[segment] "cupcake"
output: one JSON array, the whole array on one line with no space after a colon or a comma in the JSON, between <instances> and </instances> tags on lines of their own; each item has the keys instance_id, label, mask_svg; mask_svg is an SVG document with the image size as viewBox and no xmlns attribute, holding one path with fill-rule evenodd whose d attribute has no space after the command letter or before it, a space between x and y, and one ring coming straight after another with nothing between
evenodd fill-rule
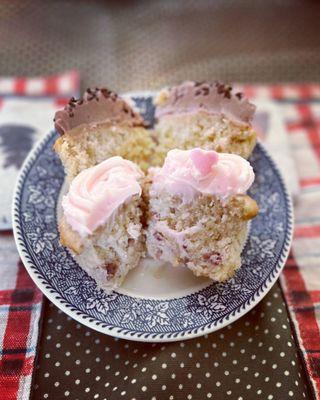
<instances>
[{"instance_id":1,"label":"cupcake","mask_svg":"<svg viewBox=\"0 0 320 400\"><path fill-rule=\"evenodd\" d=\"M155 136L159 145L157 151L157 162L160 166L168 151L175 148L186 150L198 147L219 152L237 154L245 158L249 157L256 143L256 135L251 124L256 107L245 99L241 93L234 94L231 87L218 82L214 83L204 82L199 83L188 81L178 86L162 90L154 100L156 108L155 115L157 122L155 128Z\"/></svg>"},{"instance_id":2,"label":"cupcake","mask_svg":"<svg viewBox=\"0 0 320 400\"><path fill-rule=\"evenodd\" d=\"M238 155L222 153L195 148L191 150L173 150L169 151L162 168L154 168L149 178L151 182L148 193L149 197L149 219L146 231L146 243L149 254L155 259L169 262L174 266L183 265L189 268L195 275L208 277L215 281L224 281L233 276L235 272L241 265L241 252L246 239L248 222L258 214L258 207L255 201L246 194L254 179L254 172L248 161Z\"/></svg>"},{"instance_id":3,"label":"cupcake","mask_svg":"<svg viewBox=\"0 0 320 400\"><path fill-rule=\"evenodd\" d=\"M55 127L60 136L53 147L59 155L66 171L67 178L69 182L81 171L97 164L112 156L119 155L138 164L143 170L147 169L154 145L149 133L145 128L143 118L136 112L122 99L116 94L106 89L88 89L81 100L71 99L68 105L62 110L55 113Z\"/></svg>"},{"instance_id":4,"label":"cupcake","mask_svg":"<svg viewBox=\"0 0 320 400\"><path fill-rule=\"evenodd\" d=\"M120 286L129 270L136 267L144 253L141 219L142 212L140 208L142 202L141 197L142 189L141 185L144 175L138 166L133 163L118 156L110 158L95 166L84 170L72 180L68 193L62 199L62 215L59 222L59 228L61 244L69 249L80 266L97 282L98 286L106 290L111 290Z\"/></svg>"}]
</instances>

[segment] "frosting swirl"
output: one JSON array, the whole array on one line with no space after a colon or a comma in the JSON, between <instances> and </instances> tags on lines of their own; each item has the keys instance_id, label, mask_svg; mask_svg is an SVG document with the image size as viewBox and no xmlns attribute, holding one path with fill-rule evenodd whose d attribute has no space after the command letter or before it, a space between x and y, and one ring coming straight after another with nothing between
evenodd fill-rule
<instances>
[{"instance_id":1,"label":"frosting swirl","mask_svg":"<svg viewBox=\"0 0 320 400\"><path fill-rule=\"evenodd\" d=\"M87 169L78 174L72 182L68 194L63 197L62 204L63 211L67 222L71 227L75 231L82 237L92 234L98 227L104 225L112 214L124 203L136 194L141 195L141 188L139 181L144 175L135 164L118 156L110 158L95 166Z\"/></svg>"},{"instance_id":2,"label":"frosting swirl","mask_svg":"<svg viewBox=\"0 0 320 400\"><path fill-rule=\"evenodd\" d=\"M238 155L203 150L199 148L189 150L180 150L176 149L169 151L162 168L153 170L153 183L151 187L151 192L155 193L157 192L166 191L172 195L177 195L182 197L184 202L190 202L199 194L218 196L224 199L232 195L241 194L245 193L253 183L254 179L254 172L249 162Z\"/></svg>"}]
</instances>

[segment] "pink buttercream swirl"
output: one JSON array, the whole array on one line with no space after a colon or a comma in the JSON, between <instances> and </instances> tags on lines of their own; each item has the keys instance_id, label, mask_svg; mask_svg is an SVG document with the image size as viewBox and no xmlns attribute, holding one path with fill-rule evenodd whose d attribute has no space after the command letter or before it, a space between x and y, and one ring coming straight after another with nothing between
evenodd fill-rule
<instances>
[{"instance_id":1,"label":"pink buttercream swirl","mask_svg":"<svg viewBox=\"0 0 320 400\"><path fill-rule=\"evenodd\" d=\"M254 179L254 173L250 163L241 157L234 154L218 153L214 151L208 151L198 148L190 150L180 150L176 149L169 151L165 160L163 167L153 171L153 183L151 188L151 192L155 193L163 191L182 197L185 203L192 201L199 194L218 196L223 199L225 199L232 195L241 194L245 193L253 183Z\"/></svg>"},{"instance_id":2,"label":"pink buttercream swirl","mask_svg":"<svg viewBox=\"0 0 320 400\"><path fill-rule=\"evenodd\" d=\"M100 226L104 225L116 210L124 203L135 195L141 195L141 187L138 180L142 178L143 174L135 164L118 156L110 158L95 166L82 171L72 182L68 194L63 197L62 204L63 211L67 222L73 230L79 233L82 238L91 234Z\"/></svg>"}]
</instances>

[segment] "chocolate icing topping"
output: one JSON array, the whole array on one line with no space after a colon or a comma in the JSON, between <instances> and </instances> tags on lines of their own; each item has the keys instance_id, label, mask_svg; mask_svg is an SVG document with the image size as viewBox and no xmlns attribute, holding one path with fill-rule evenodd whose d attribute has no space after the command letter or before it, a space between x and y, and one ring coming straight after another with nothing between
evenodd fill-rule
<instances>
[{"instance_id":1,"label":"chocolate icing topping","mask_svg":"<svg viewBox=\"0 0 320 400\"><path fill-rule=\"evenodd\" d=\"M172 87L166 92L160 92L156 105L156 118L160 118L165 115L172 114L196 112L200 110L212 114L222 114L234 121L249 124L252 120L256 107L243 97L243 93L233 93L231 86L218 82L211 83L207 82L200 82L186 81L180 85Z\"/></svg>"},{"instance_id":2,"label":"chocolate icing topping","mask_svg":"<svg viewBox=\"0 0 320 400\"><path fill-rule=\"evenodd\" d=\"M115 93L105 88L98 88L92 89L88 88L81 99L71 98L69 102L64 109L56 112L54 120L55 124L55 129L62 135L74 128L83 124L96 124L108 121L118 123L122 122L134 126L141 126L145 124L141 116L137 113L122 99Z\"/></svg>"}]
</instances>

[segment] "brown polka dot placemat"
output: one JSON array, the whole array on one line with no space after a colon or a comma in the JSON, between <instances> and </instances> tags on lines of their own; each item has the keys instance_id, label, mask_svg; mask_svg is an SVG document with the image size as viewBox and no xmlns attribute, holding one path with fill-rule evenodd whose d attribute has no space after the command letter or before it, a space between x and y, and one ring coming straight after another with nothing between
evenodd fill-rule
<instances>
[{"instance_id":1,"label":"brown polka dot placemat","mask_svg":"<svg viewBox=\"0 0 320 400\"><path fill-rule=\"evenodd\" d=\"M168 343L141 343L112 338L91 330L69 318L49 302L45 308L43 328L34 384L33 399L112 400L145 400L182 399L190 400L213 399L262 400L311 399L305 374L300 362L279 286L275 286L263 301L243 318L221 330L205 336L187 341Z\"/></svg>"}]
</instances>

